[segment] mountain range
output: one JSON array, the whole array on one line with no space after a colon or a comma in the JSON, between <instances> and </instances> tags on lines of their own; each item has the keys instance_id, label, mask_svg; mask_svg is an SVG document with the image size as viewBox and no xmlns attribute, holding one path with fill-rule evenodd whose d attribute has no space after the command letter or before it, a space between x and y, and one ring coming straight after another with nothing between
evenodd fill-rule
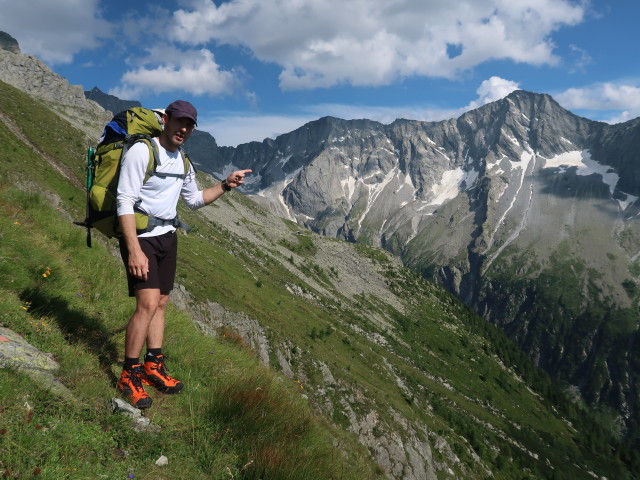
<instances>
[{"instance_id":1,"label":"mountain range","mask_svg":"<svg viewBox=\"0 0 640 480\"><path fill-rule=\"evenodd\" d=\"M223 229L218 256L245 254L242 264L258 292L270 290L263 308L244 296L232 300L248 313L236 314L203 296L198 273L206 265L196 247L205 238L198 231L186 246L195 275L183 274L175 303L191 310L203 330L213 332L222 325L240 330L266 363L309 384L309 399L329 418L357 436L391 478L509 478L522 469L524 478L586 478L594 475L585 464L589 447L596 461L618 461L600 454L606 434L590 429L590 447L581 443L585 430L574 410L583 403L600 410L601 420L637 450L638 432L637 269L637 156L640 124L637 119L620 125L607 125L571 115L547 95L518 91L503 99L446 122L399 120L387 126L368 120L349 121L325 117L277 138L232 147L219 147L211 135L195 131L187 148L199 171L221 177L234 168L252 168L255 173L243 192L202 214L217 232ZM84 133L85 143L98 138L103 122L113 114L100 106L101 91L91 101L32 57L0 50L0 79L27 93ZM413 270L443 286L490 322L500 326L535 362L557 378L576 403L571 403L494 330L436 287L399 268L396 260L377 249L386 248ZM283 291L301 302L283 316L270 314L266 306L284 301ZM12 118L0 107L0 120L16 135L29 131L21 118ZM65 171L67 180L82 186L81 168L76 157ZM268 282L271 276L280 281L282 292ZM232 301L222 293L215 293L221 303ZM54 153L44 157L59 166Z\"/></svg>"},{"instance_id":2,"label":"mountain range","mask_svg":"<svg viewBox=\"0 0 640 480\"><path fill-rule=\"evenodd\" d=\"M254 175L243 191L268 209L321 234L385 248L400 257L405 264L447 288L487 320L501 327L534 361L588 403L616 413L619 423L637 433L640 414L638 327L638 299L640 239L638 216L640 209L640 118L616 125L587 120L564 109L548 95L516 90L505 98L443 122L399 120L387 125L367 120L346 121L326 116L286 135L234 147L207 148L215 153L202 158L199 168L221 177L237 168L252 168Z\"/></svg>"}]
</instances>

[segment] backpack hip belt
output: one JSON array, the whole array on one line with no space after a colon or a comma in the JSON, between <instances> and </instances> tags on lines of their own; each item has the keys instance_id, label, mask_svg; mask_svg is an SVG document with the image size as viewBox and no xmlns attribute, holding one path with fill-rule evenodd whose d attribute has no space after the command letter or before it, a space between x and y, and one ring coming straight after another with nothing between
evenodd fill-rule
<instances>
[{"instance_id":1,"label":"backpack hip belt","mask_svg":"<svg viewBox=\"0 0 640 480\"><path fill-rule=\"evenodd\" d=\"M147 215L148 222L146 232L152 231L155 227L162 226L172 226L176 228L181 228L187 233L191 230L189 226L183 222L179 220L177 216L171 219L161 219L156 217L152 215ZM139 229L137 233L140 233Z\"/></svg>"}]
</instances>

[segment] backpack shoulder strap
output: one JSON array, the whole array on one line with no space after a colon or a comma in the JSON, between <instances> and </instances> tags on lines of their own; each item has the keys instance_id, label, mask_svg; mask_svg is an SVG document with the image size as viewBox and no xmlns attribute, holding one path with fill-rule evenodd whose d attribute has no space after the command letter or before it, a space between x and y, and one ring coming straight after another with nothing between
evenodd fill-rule
<instances>
[{"instance_id":1,"label":"backpack shoulder strap","mask_svg":"<svg viewBox=\"0 0 640 480\"><path fill-rule=\"evenodd\" d=\"M144 180L144 184L148 181L150 177L156 174L156 168L158 163L159 155L157 147L155 143L152 139L153 138L146 135L137 134L139 135L130 135L125 139L123 149L122 156L124 156L127 150L133 145L140 142L145 143L149 148L150 152Z\"/></svg>"},{"instance_id":2,"label":"backpack shoulder strap","mask_svg":"<svg viewBox=\"0 0 640 480\"><path fill-rule=\"evenodd\" d=\"M185 171L185 177L188 175L190 167L192 167L195 174L196 170L195 167L191 161L187 153L184 149L180 148L180 152L182 157Z\"/></svg>"},{"instance_id":3,"label":"backpack shoulder strap","mask_svg":"<svg viewBox=\"0 0 640 480\"><path fill-rule=\"evenodd\" d=\"M156 142L152 140L152 138L145 135L133 135L128 137L127 142L128 146L125 148L128 148L135 143L140 142L147 144L150 150L150 156L146 171L144 182L146 183L151 176L170 177L174 177L184 179L188 175L190 167L193 167L195 173L195 168L187 154L182 148L179 149L184 165L184 174L164 173L157 173L157 166L159 162L159 154ZM123 151L124 156L125 151Z\"/></svg>"},{"instance_id":4,"label":"backpack shoulder strap","mask_svg":"<svg viewBox=\"0 0 640 480\"><path fill-rule=\"evenodd\" d=\"M178 178L184 180L189 173L190 167L192 167L192 164L187 154L181 148L179 149L181 157L183 161L184 169L184 173L173 173L157 172L155 168L157 165L157 159L158 151L155 142L149 142L151 143L150 147L153 151L153 155L156 156L156 160L154 160L154 166L153 170L148 170L146 176L145 181L151 176L165 177L169 177ZM151 166L151 160L150 163ZM194 170L195 173L195 167Z\"/></svg>"}]
</instances>

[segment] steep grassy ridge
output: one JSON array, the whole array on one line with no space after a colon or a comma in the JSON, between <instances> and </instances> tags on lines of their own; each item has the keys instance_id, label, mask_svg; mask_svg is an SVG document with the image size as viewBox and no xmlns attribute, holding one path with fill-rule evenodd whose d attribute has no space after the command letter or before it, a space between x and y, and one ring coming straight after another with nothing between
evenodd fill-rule
<instances>
[{"instance_id":1,"label":"steep grassy ridge","mask_svg":"<svg viewBox=\"0 0 640 480\"><path fill-rule=\"evenodd\" d=\"M482 296L499 312L504 312L504 318L517 317L513 322L501 324L506 333L518 343L539 365L565 384L578 386L586 403L596 406L609 424L616 424L622 412L627 419L626 440L637 448L640 443L640 406L626 399L637 397L637 390L634 386L640 381L640 352L637 347L639 321L635 285L628 281L629 297L634 300L632 308L624 308L604 294L600 284L601 272L571 255L568 247L561 245L551 257L546 268L531 275L517 274L529 265L532 255L524 255L507 250L502 266L487 276Z\"/></svg>"},{"instance_id":2,"label":"steep grassy ridge","mask_svg":"<svg viewBox=\"0 0 640 480\"><path fill-rule=\"evenodd\" d=\"M185 314L170 310L166 346L172 371L188 383L188 394L172 397L158 396L149 416L161 433L137 433L125 417L112 415L106 403L116 394L115 383L120 367L124 329L134 303L126 296L122 266L98 241L92 250L84 246L84 231L72 225L69 217L82 218L83 193L16 138L16 132L24 133L30 143L69 169L82 173L82 138L19 92L9 92L24 113L10 130L0 121L0 324L17 332L38 348L51 353L61 366L56 379L70 390L73 400L57 397L25 374L0 369L0 469L6 477L77 478L124 478L128 476L161 478L351 478L377 478L376 467L353 439L330 427L307 407L297 383L283 380L259 364L252 351L236 343L203 336ZM13 114L6 90L2 92L2 115ZM153 463L162 453L169 458L169 466L159 468ZM61 145L46 145L46 138L62 138Z\"/></svg>"}]
</instances>

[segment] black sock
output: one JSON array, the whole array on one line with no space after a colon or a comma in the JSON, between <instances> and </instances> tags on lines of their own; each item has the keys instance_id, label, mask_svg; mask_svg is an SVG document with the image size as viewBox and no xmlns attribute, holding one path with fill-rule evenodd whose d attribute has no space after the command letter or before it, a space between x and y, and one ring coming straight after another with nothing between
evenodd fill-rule
<instances>
[{"instance_id":1,"label":"black sock","mask_svg":"<svg viewBox=\"0 0 640 480\"><path fill-rule=\"evenodd\" d=\"M162 355L162 348L149 348L148 347L146 356L149 357L157 357Z\"/></svg>"},{"instance_id":2,"label":"black sock","mask_svg":"<svg viewBox=\"0 0 640 480\"><path fill-rule=\"evenodd\" d=\"M138 358L129 357L125 357L124 363L124 367L125 369L129 369L135 365L139 365L140 363L140 359Z\"/></svg>"}]
</instances>

